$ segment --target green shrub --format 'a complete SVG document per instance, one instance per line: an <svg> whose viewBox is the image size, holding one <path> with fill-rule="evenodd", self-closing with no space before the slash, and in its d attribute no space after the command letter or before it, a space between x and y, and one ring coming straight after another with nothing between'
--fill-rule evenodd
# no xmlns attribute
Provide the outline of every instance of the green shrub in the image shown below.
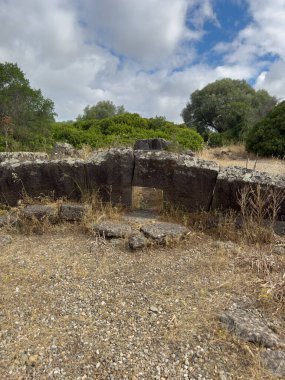
<svg viewBox="0 0 285 380"><path fill-rule="evenodd" d="M208 142L207 140L208 146L213 147L220 147L224 145L225 143L225 138L223 134L221 133L215 132L217 133L210 133L208 136Z"/></svg>
<svg viewBox="0 0 285 380"><path fill-rule="evenodd" d="M192 129L169 122L160 117L149 119L140 117L138 114L131 114L127 113L100 120L94 120L77 121L73 123L54 123L52 127L52 136L54 141L61 141L70 143L76 147L80 147L84 144L88 144L95 148L114 146L132 146L137 139L164 138L179 144L182 148L194 150L194 151L201 150L203 146L203 139L197 132Z"/></svg>
<svg viewBox="0 0 285 380"><path fill-rule="evenodd" d="M252 152L261 156L266 156L285 157L285 100L279 104L271 111L267 115L264 119L257 123L249 132L246 138L246 151Z"/></svg>

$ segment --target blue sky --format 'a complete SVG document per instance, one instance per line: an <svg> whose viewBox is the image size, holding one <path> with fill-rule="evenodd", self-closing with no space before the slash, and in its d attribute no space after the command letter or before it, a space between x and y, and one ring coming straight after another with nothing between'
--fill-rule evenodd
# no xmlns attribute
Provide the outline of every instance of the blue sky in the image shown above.
<svg viewBox="0 0 285 380"><path fill-rule="evenodd" d="M148 117L160 115L177 122L181 121L180 113L194 90L200 89L209 83L222 78L244 79L257 89L264 88L279 99L285 99L285 0L273 0L269 3L262 0L143 0L50 0L0 0L0 61L17 62L35 88L41 88L45 96L54 100L59 120L75 119L86 105L96 104L99 100L111 100L117 105L123 104L128 111L135 112Z"/></svg>

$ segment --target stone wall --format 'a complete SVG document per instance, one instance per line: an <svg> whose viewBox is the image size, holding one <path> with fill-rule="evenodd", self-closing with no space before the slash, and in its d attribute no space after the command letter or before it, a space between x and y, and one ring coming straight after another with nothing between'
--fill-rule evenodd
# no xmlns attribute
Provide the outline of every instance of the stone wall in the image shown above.
<svg viewBox="0 0 285 380"><path fill-rule="evenodd" d="M132 186L138 186L163 189L164 200L191 211L218 209L238 208L238 191L248 185L254 186L261 185L262 189L272 188L281 191L285 191L285 177L275 176L247 169L231 167L221 169L216 163L199 159L186 154L180 154L163 151L147 151L127 149L112 149L105 151L95 152L88 160L72 159L51 160L34 158L24 162L12 160L0 162L0 202L14 206L25 194L32 197L44 195L51 195L56 198L63 197L76 200L97 190L104 201L110 201L114 203L121 203L129 207L132 202ZM285 199L282 204L279 218L285 217Z"/></svg>

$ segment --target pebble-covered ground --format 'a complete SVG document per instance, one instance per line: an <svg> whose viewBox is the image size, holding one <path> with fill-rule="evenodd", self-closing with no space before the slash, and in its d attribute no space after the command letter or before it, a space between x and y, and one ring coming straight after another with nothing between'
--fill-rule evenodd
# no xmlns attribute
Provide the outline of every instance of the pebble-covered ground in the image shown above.
<svg viewBox="0 0 285 380"><path fill-rule="evenodd" d="M109 242L83 233L78 228L66 226L53 228L42 235L30 235L12 234L12 243L0 248L0 307L0 379L134 379L221 379L278 379L264 370L260 364L260 354L263 349L242 341L222 328L217 316L237 298L245 294L256 297L252 282L254 275L250 269L236 264L236 256L246 249L232 244L217 243L205 235L192 232L186 241L174 247L157 248L153 247L139 253L128 251L124 241Z"/></svg>

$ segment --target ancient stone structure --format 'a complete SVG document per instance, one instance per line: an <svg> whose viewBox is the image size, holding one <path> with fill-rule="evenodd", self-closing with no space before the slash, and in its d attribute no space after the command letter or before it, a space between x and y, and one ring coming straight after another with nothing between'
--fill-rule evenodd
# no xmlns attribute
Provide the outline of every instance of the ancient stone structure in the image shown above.
<svg viewBox="0 0 285 380"><path fill-rule="evenodd" d="M221 169L216 163L199 159L186 154L181 154L160 150L149 151L128 149L111 149L104 151L97 151L87 160L69 158L58 160L48 160L44 157L39 159L29 157L27 161L6 160L0 163L0 202L10 205L15 205L25 194L34 197L44 195L53 195L54 198L65 197L69 199L78 200L84 195L97 191L104 201L110 201L115 204L120 203L129 207L132 203L132 186L138 186L162 189L165 201L182 207L186 210L191 211L218 209L238 208L238 192L248 185L255 186L259 185L266 191L270 188L280 192L285 191L285 177L275 176L247 169L231 167ZM285 200L283 200L279 214L280 219L285 218Z"/></svg>

